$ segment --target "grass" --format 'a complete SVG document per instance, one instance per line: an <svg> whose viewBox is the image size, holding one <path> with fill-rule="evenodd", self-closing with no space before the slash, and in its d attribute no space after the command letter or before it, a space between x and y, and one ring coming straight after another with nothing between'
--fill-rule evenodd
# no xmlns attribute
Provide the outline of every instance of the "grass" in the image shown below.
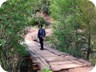
<svg viewBox="0 0 96 72"><path fill-rule="evenodd" d="M51 70L47 69L43 69L43 72L53 72Z"/></svg>

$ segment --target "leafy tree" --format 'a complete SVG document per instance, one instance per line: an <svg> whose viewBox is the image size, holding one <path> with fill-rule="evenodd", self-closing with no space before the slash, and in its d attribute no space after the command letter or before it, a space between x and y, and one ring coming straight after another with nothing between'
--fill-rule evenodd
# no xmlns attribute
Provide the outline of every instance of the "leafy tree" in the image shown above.
<svg viewBox="0 0 96 72"><path fill-rule="evenodd" d="M25 0L8 0L8 1L4 3L0 9L0 61L3 67L10 72L15 72L19 69L16 69L20 66L18 66L19 60L21 60L23 56L27 55L28 54L26 50L26 46L20 44L23 40L24 42L24 28L28 27L26 26L34 25L35 23L38 19L38 16L37 18L36 14L39 10L40 12L42 11L47 12L48 10L49 3L48 0L44 1L46 0L27 0L29 1ZM44 22L44 19L41 18L41 22L45 23Z"/></svg>
<svg viewBox="0 0 96 72"><path fill-rule="evenodd" d="M54 19L53 30L54 30L52 38L54 46L58 49L65 52L72 54L79 57L84 57L84 59L87 55L87 60L88 59L91 52L92 42L92 37L94 33L95 29L94 27L95 25L95 20L94 22L96 11L95 13L94 5L90 2L87 0L73 0L75 1L69 0L53 0L51 1L50 2L50 8L51 14ZM87 54L86 53L85 49L86 51L87 49Z"/></svg>
<svg viewBox="0 0 96 72"><path fill-rule="evenodd" d="M85 27L84 28L86 32L85 34L87 39L88 46L87 51L87 57L85 58L89 59L90 54L92 51L92 43L91 45L92 41L92 36L96 34L94 33L95 29L94 27L96 24L94 23L94 19L96 18L95 16L96 12L93 4L87 0L83 1L79 1L78 5L79 4L78 8L79 6L80 10L80 11L82 15L81 16L82 19L85 25L84 24ZM82 5L81 6L81 4L82 4Z"/></svg>
<svg viewBox="0 0 96 72"><path fill-rule="evenodd" d="M31 17L32 10L35 8L31 6L34 1L34 0L27 1L25 0L8 0L8 1L4 3L0 9L0 17L1 15L0 20L0 60L3 67L10 72L16 72L18 67L17 65L19 60L20 59L27 54L28 54L26 50L26 46L20 44L21 41L24 41L23 38L24 33L23 35L24 29L25 27L33 24L32 21L33 23L32 15Z"/></svg>
<svg viewBox="0 0 96 72"><path fill-rule="evenodd" d="M76 38L75 33L76 28L75 28L77 24L75 18L76 20L75 16L76 18L75 14L76 12L75 8L76 10L75 2L71 0L60 0L62 1L56 0L57 1L53 0L49 3L51 3L51 7L49 8L51 8L52 16L53 17L55 21L53 27L54 30L53 37L51 37L56 39L53 39L53 41L57 47L58 48L62 51L62 50L66 52L68 52L72 54L73 54L73 52L75 56L75 52L76 52L74 48L76 48L76 42L75 44L76 41L75 36ZM74 49L74 52L73 51Z"/></svg>

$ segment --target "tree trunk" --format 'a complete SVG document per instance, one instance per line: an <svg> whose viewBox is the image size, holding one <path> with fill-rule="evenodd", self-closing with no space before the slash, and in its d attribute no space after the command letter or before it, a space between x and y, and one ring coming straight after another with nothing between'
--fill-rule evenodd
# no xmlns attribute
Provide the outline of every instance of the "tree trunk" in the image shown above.
<svg viewBox="0 0 96 72"><path fill-rule="evenodd" d="M91 51L91 35L89 33L88 40L88 45L87 56L86 58L89 60L89 58Z"/></svg>

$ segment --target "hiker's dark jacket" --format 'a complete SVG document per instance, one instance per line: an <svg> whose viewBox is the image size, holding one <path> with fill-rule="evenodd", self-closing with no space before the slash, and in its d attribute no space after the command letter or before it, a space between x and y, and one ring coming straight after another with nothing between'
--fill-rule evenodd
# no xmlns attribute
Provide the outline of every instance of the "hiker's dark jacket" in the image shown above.
<svg viewBox="0 0 96 72"><path fill-rule="evenodd" d="M38 32L38 38L41 38L45 37L46 33L44 29L39 29Z"/></svg>

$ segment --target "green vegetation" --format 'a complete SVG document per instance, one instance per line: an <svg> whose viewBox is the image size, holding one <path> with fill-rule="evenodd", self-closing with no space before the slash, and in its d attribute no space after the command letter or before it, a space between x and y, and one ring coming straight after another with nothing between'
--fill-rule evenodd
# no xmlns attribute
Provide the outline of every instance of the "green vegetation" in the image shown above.
<svg viewBox="0 0 96 72"><path fill-rule="evenodd" d="M40 24L47 24L45 20L41 17L40 17L38 13L42 12L52 17L53 18L52 29L53 33L51 37L49 38L47 38L47 42L50 42L53 47L61 51L66 52L73 55L77 57L80 57L88 59L91 61L96 63L95 59L96 57L96 56L92 54L96 53L96 10L93 4L88 0L8 0L8 1L4 3L0 9L0 62L4 68L10 72L16 72L18 65L17 65L22 57L28 55L28 53L26 50L27 47L24 45L19 44L24 41L23 36L24 38L24 29L28 26L30 26ZM48 70L44 69L44 72L50 72L52 71Z"/></svg>
<svg viewBox="0 0 96 72"><path fill-rule="evenodd" d="M51 70L45 69L44 68L43 72L53 72Z"/></svg>
<svg viewBox="0 0 96 72"><path fill-rule="evenodd" d="M15 68L17 68L17 64L19 60L20 59L24 56L28 54L26 50L26 46L20 44L20 42L24 41L23 38L24 32L24 28L27 26L32 24L31 20L32 22L31 14L32 10L30 9L32 9L31 4L32 0L31 1L19 0L8 0L8 1L4 3L0 9L0 59L1 63L4 68L5 69L9 72L14 72L18 69Z"/></svg>
<svg viewBox="0 0 96 72"><path fill-rule="evenodd" d="M44 23L44 20L37 15L38 11L41 11L46 12L48 5L47 1L37 0L29 0L31 1L27 0L8 0L8 1L4 3L0 9L0 62L6 71L7 70L9 72L14 72L18 71L18 64L21 59L22 61L23 56L29 55L28 54L28 52L26 50L27 47L25 45L21 45L21 41L22 42L25 40L23 39L24 35L24 30L27 26L31 26L37 23L38 24ZM44 5L42 3L46 4L46 6L42 6Z"/></svg>
<svg viewBox="0 0 96 72"><path fill-rule="evenodd" d="M59 50L62 51L66 52L75 56L89 59L90 55L91 54L93 49L96 49L96 45L95 41L96 42L95 38L96 36L95 32L96 28L95 29L96 25L96 20L95 22L96 17L95 14L96 16L96 11L94 6L90 1L86 0L59 0L61 1L57 0L50 0L50 9L51 15L54 19L54 23L52 24L53 26L53 31L54 31L52 36L51 39L54 47Z"/></svg>

